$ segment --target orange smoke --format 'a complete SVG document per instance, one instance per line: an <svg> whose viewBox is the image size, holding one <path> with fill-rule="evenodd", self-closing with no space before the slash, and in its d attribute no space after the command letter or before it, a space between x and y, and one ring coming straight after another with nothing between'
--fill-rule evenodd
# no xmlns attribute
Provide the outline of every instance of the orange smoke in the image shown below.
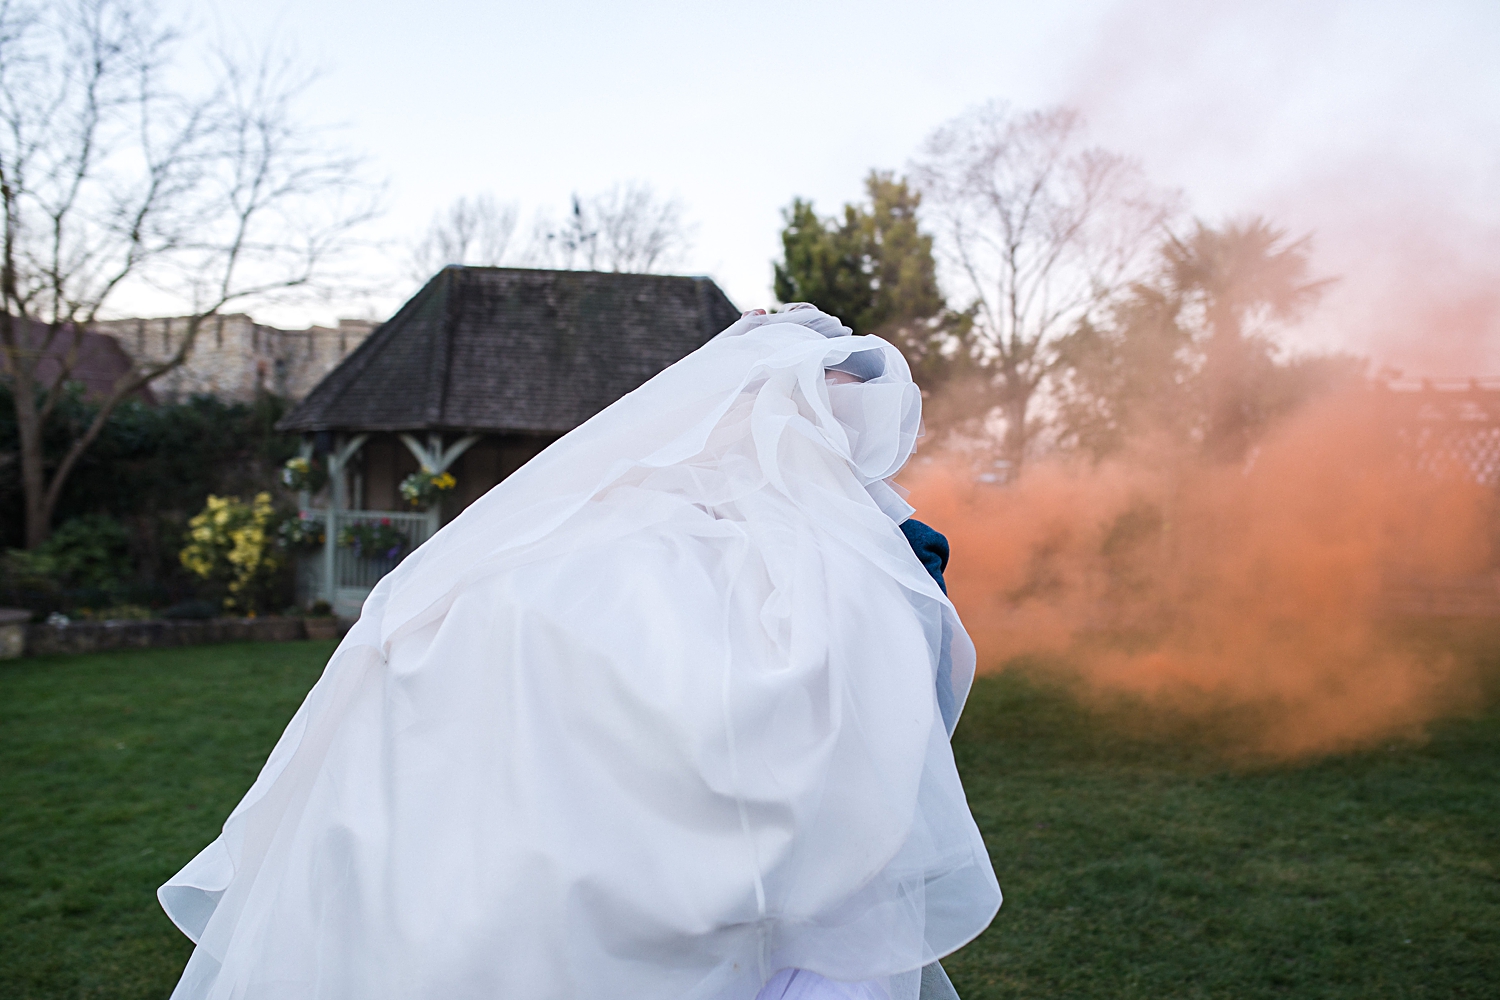
<svg viewBox="0 0 1500 1000"><path fill-rule="evenodd" d="M1494 572L1490 542L1494 494L1459 476L1416 471L1403 458L1372 392L1356 392L1313 405L1285 422L1240 466L1210 465L1173 449L1142 449L1129 460L1093 467L1055 462L1031 467L1015 487L975 484L966 464L940 458L918 463L908 475L919 515L949 536L954 554L947 576L955 602L980 650L980 671L996 671L1021 654L1052 654L1071 665L1093 697L1133 697L1178 714L1231 720L1225 733L1244 751L1285 757L1357 747L1396 734L1410 733L1468 698L1470 680L1452 657L1393 642L1388 597L1393 582L1467 579Z"/></svg>

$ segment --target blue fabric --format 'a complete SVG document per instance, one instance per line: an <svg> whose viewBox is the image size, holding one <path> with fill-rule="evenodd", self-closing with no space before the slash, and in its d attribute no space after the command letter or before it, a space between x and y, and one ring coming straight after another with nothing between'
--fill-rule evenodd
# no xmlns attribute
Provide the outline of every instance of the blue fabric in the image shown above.
<svg viewBox="0 0 1500 1000"><path fill-rule="evenodd" d="M946 537L923 522L910 518L899 525L915 554L944 593L947 593L943 575L950 557L950 549ZM951 629L946 620L943 624L942 646L935 686L941 715L950 734L954 728L955 708L951 682ZM923 968L921 977L920 1000L958 1000L958 996L941 965L935 962Z"/></svg>
<svg viewBox="0 0 1500 1000"><path fill-rule="evenodd" d="M909 518L900 524L900 528L915 554L941 589L947 594L943 573L949 560L950 550L946 537L929 526L913 518ZM951 628L945 618L935 685L940 713L950 736L956 725L957 712L951 679L951 647L952 635Z"/></svg>
<svg viewBox="0 0 1500 1000"><path fill-rule="evenodd" d="M899 525L912 549L929 573L945 594L947 593L943 574L949 560L950 550L946 537L929 526L913 518L909 518Z"/></svg>
<svg viewBox="0 0 1500 1000"><path fill-rule="evenodd" d="M950 738L956 726L957 712L951 678L952 668L951 651L952 629L945 617L942 628L941 648L935 684L936 692L940 713Z"/></svg>

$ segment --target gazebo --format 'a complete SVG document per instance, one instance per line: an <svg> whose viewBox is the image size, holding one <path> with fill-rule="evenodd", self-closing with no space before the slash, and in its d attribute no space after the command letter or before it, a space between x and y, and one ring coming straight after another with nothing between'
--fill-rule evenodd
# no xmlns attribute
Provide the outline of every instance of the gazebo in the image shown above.
<svg viewBox="0 0 1500 1000"><path fill-rule="evenodd" d="M556 439L698 347L738 317L739 311L707 277L452 266L444 268L326 377L277 426L303 435L302 456L321 458L328 474L325 506L314 506L309 493L301 495L302 518L320 524L325 539L320 558L305 560L300 584L305 594L326 599L341 616L355 616L374 583L452 517ZM457 482L450 492L418 511L402 499L400 483L417 470L452 474ZM344 544L363 527L405 537L395 551L369 552Z"/></svg>

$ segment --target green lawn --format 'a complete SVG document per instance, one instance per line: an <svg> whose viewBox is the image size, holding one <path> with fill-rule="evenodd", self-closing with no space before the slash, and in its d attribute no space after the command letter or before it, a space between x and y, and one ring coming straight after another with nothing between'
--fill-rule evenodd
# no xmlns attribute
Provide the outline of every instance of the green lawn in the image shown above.
<svg viewBox="0 0 1500 1000"><path fill-rule="evenodd" d="M1500 713L1434 725L1429 739L1297 766L1231 767L1205 748L1144 734L1145 721L1086 714L1058 691L1009 675L977 684L955 745L976 815L987 836L1008 901L989 932L946 963L964 999L1028 997L1379 997L1496 997L1500 986ZM190 949L154 903L154 889L208 840L243 791L332 648L329 643L203 647L13 662L0 668L0 998L165 997Z"/></svg>
<svg viewBox="0 0 1500 1000"><path fill-rule="evenodd" d="M165 917L155 901L154 890L215 836L224 818L243 794L334 647L334 642L210 646L23 660L0 664L0 996L9 1000L68 998L149 998L165 1000L192 947Z"/></svg>

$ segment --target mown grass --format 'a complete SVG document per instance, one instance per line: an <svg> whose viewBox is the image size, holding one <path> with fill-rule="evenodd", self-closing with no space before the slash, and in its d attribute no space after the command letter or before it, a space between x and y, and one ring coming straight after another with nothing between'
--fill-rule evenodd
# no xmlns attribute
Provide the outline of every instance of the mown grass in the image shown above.
<svg viewBox="0 0 1500 1000"><path fill-rule="evenodd" d="M1060 689L1027 680L1026 666L976 685L954 745L974 814L988 842L1007 902L988 931L944 963L965 1000L1042 997L1177 998L1490 998L1500 996L1500 718L1492 695L1500 670L1500 632L1492 627L1424 627L1401 635L1402 641L1443 646L1470 664L1486 693L1477 716L1434 723L1421 739L1388 741L1366 751L1294 764L1228 760L1209 732L1187 741L1180 719L1152 735L1148 716L1106 718L1082 709Z"/></svg>
<svg viewBox="0 0 1500 1000"><path fill-rule="evenodd" d="M192 947L161 913L154 890L215 836L224 818L248 787L286 723L326 662L334 643L307 643L225 645L32 659L0 664L0 996L12 1000L167 997Z"/></svg>
<svg viewBox="0 0 1500 1000"><path fill-rule="evenodd" d="M990 930L945 963L965 1000L1033 997L1248 998L1271 997L1494 997L1500 990L1500 712L1434 724L1427 738L1297 765L1235 765L1201 743L1150 731L1141 719L1112 718L1082 710L1067 694L1016 672L978 683L954 746L1008 900ZM157 908L153 890L215 834L325 662L331 643L207 647L21 661L0 668L0 998L165 997L190 948ZM1500 641L1468 637L1464 656L1500 657Z"/></svg>

